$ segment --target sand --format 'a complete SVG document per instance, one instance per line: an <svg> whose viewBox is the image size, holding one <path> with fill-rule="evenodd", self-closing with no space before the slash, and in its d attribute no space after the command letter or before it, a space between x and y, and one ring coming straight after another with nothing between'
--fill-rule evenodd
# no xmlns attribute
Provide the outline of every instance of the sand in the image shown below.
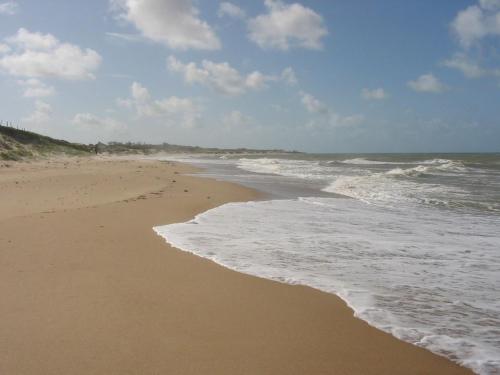
<svg viewBox="0 0 500 375"><path fill-rule="evenodd" d="M470 372L446 359L396 339L353 317L352 311L337 297L307 287L286 285L237 273L195 256L172 248L151 230L154 226L189 220L196 214L229 201L243 201L257 198L258 192L233 184L182 175L194 171L192 167L169 163L98 159L64 159L32 163L0 163L0 374L10 375L37 374L121 374L461 374Z"/></svg>

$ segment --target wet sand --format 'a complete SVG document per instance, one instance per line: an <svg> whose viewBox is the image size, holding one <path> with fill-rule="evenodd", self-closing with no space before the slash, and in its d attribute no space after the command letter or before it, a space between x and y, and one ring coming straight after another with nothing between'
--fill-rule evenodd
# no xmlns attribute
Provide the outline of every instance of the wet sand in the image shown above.
<svg viewBox="0 0 500 375"><path fill-rule="evenodd" d="M189 166L169 163L100 159L61 159L31 163L0 163L0 374L16 375L29 374L327 374L464 374L470 372L446 359L396 339L353 317L352 311L337 297L307 287L287 285L234 272L206 260L172 248L151 230L154 226L189 220L196 214L227 202L256 199L259 193L238 185L182 175L195 170Z"/></svg>

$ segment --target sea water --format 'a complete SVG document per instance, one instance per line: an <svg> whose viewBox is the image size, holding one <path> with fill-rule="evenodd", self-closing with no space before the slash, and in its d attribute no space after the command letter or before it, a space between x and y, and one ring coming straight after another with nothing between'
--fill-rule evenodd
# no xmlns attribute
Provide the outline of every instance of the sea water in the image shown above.
<svg viewBox="0 0 500 375"><path fill-rule="evenodd" d="M287 283L307 285L340 296L351 306L358 317L399 338L447 357L482 374L500 374L500 155L487 154L441 155L402 155L302 155L266 157L183 158L207 168L205 175L236 181L266 191L272 199L245 203L230 203L201 214L189 222L158 227L155 231L177 248L196 254L238 271Z"/></svg>

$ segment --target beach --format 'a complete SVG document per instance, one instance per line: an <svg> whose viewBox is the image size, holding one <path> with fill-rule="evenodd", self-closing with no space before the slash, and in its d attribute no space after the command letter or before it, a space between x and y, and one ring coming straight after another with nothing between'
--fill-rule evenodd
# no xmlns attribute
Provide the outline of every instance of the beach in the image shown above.
<svg viewBox="0 0 500 375"><path fill-rule="evenodd" d="M0 374L403 374L464 374L470 371L444 358L395 338L354 317L351 309L337 296L303 286L284 284L235 272L207 260L173 248L153 231L153 227L190 220L197 214L229 202L239 202L260 199L260 193L240 185L187 175L197 170L189 165L168 162L99 158L75 158L22 163L1 163L0 174Z"/></svg>

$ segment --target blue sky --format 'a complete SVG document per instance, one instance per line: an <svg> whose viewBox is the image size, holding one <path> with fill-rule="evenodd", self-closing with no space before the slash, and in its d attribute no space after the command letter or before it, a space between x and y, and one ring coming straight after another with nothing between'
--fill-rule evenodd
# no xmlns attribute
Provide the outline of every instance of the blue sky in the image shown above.
<svg viewBox="0 0 500 375"><path fill-rule="evenodd" d="M88 0L84 2L60 0L0 0L0 118L52 136L89 143L114 140L174 143L226 147L284 148L315 152L363 152L500 151L500 0L408 1L284 1L276 0L237 1L141 0Z"/></svg>

